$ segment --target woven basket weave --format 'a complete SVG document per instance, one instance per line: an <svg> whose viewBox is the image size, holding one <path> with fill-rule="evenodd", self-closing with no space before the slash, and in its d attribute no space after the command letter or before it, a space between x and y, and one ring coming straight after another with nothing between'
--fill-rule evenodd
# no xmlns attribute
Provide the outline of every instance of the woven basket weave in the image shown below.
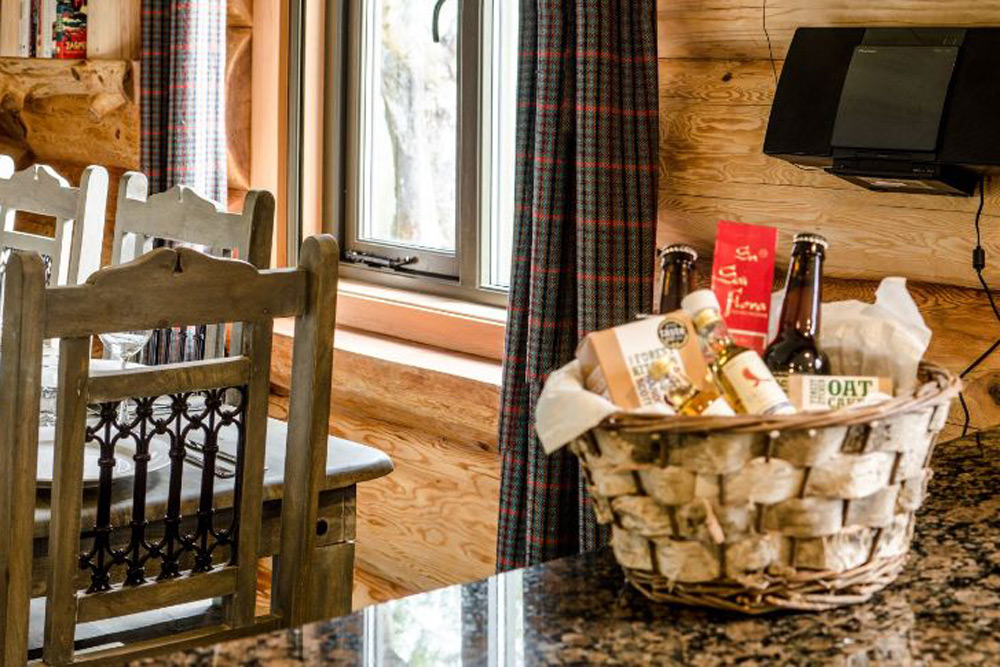
<svg viewBox="0 0 1000 667"><path fill-rule="evenodd" d="M914 513L921 506L931 474L929 466L933 446L962 384L952 372L925 364L921 370L922 386L914 393L868 408L775 417L644 417L619 414L585 435L571 446L581 460L599 522L613 525L613 549L630 582L651 599L751 613L764 613L783 609L822 610L865 601L893 581L903 567L914 526Z"/></svg>

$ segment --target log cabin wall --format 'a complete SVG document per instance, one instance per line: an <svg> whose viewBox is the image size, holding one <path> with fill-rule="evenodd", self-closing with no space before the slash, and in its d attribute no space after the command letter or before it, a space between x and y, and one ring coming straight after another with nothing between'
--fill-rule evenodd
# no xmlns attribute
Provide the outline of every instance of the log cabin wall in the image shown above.
<svg viewBox="0 0 1000 667"><path fill-rule="evenodd" d="M252 56L253 16L253 0L228 0L227 9L226 124L227 138L227 170L230 209L242 210L243 201L251 185Z"/></svg>
<svg viewBox="0 0 1000 667"><path fill-rule="evenodd" d="M877 4L860 0L766 0L766 23L771 42L770 52L764 29L764 3L741 0L659 0L659 67L661 118L661 175L658 235L659 242L689 242L702 253L709 267L717 220L725 219L776 226L780 231L779 262L786 261L794 232L816 230L831 241L826 267L825 299L872 298L878 278L898 274L911 280L911 290L934 333L929 358L958 371L988 348L1000 333L971 265L974 234L973 221L979 199L872 193L825 174L810 172L766 156L761 152L776 80L795 29L800 26L1000 26L1000 2L993 0L886 0ZM975 428L1000 423L1000 352L969 378L968 396ZM1000 181L988 188L982 231L988 256L987 281L1000 290ZM957 409L952 424L962 423Z"/></svg>

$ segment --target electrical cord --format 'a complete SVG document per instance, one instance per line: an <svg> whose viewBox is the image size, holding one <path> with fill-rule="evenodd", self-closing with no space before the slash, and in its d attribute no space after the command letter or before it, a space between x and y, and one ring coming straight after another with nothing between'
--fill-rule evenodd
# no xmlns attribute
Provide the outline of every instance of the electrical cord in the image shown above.
<svg viewBox="0 0 1000 667"><path fill-rule="evenodd" d="M778 78L772 44L771 38L767 26L767 0L762 0L762 26L768 47L769 57L771 67L776 87L778 84Z"/></svg>
<svg viewBox="0 0 1000 667"><path fill-rule="evenodd" d="M973 251L973 267L984 290L996 319L1000 322L1000 312L991 289L985 279L984 272L986 265L986 254L981 241L981 219L985 205L985 191L987 182L985 176L981 176L979 184L980 201L975 220L976 245ZM977 368L1000 347L1000 338L983 353L959 374L962 380ZM962 432L963 438L967 435L971 420L971 416L963 391L959 396L964 418ZM976 438L979 444L979 435L977 431Z"/></svg>

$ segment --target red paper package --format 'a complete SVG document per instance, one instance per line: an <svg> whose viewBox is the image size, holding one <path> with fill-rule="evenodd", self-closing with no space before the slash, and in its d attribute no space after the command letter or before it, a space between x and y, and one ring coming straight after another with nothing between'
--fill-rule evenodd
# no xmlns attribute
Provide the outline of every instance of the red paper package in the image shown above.
<svg viewBox="0 0 1000 667"><path fill-rule="evenodd" d="M774 273L777 232L775 228L724 221L720 221L718 225L711 286L722 308L722 314L736 343L763 353L767 343L769 313Z"/></svg>

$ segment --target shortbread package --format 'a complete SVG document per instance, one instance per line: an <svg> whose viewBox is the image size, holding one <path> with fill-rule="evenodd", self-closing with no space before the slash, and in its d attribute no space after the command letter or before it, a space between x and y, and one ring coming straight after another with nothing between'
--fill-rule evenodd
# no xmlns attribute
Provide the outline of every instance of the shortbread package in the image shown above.
<svg viewBox="0 0 1000 667"><path fill-rule="evenodd" d="M677 355L692 383L699 389L707 388L711 381L690 316L682 310L664 315L654 315L610 329L592 333L583 340L577 352L587 389L603 395L625 411L662 403L664 399L655 384L648 380L649 367L654 361L668 354Z"/></svg>

